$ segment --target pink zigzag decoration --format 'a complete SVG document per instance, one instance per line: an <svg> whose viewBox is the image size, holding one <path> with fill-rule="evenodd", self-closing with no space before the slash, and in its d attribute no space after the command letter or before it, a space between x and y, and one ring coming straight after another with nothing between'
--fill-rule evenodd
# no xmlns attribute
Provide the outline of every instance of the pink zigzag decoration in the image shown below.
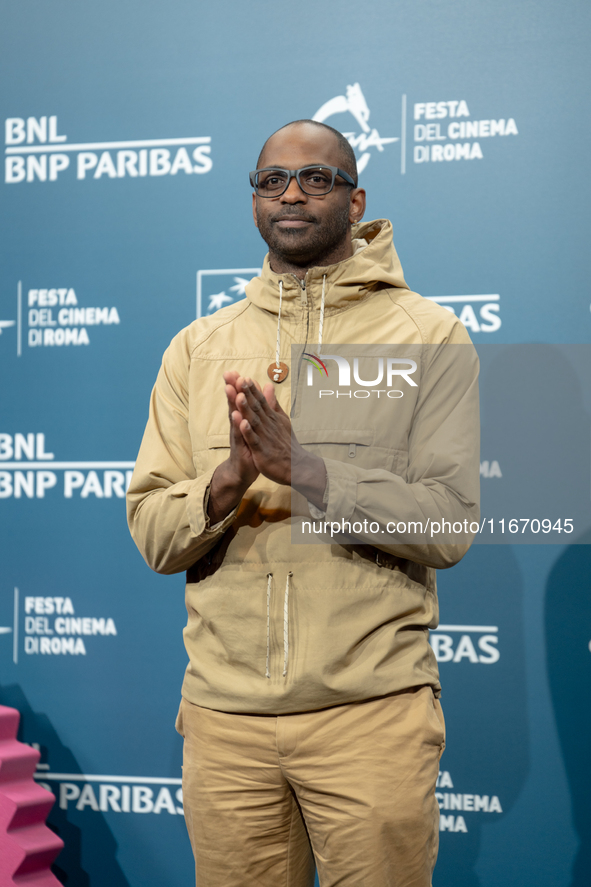
<svg viewBox="0 0 591 887"><path fill-rule="evenodd" d="M32 777L40 756L39 752L16 739L20 716L18 710L0 705L0 887L59 887L59 882L50 871L50 865L63 846L63 841L45 825L45 820L55 801L54 796L36 783Z"/></svg>

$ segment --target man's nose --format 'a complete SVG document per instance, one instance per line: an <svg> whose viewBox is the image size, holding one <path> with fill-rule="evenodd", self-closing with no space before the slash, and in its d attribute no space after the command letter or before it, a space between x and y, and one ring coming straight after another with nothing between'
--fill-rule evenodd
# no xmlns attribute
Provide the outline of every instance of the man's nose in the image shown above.
<svg viewBox="0 0 591 887"><path fill-rule="evenodd" d="M297 180L294 175L291 179L285 192L281 195L280 200L286 203L293 204L301 202L306 204L307 200L307 196L301 189L298 184Z"/></svg>

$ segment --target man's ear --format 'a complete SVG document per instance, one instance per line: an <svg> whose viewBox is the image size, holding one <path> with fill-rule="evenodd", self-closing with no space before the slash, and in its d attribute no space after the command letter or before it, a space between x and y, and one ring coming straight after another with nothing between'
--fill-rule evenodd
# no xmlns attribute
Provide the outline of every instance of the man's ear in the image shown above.
<svg viewBox="0 0 591 887"><path fill-rule="evenodd" d="M258 225L256 209L256 196L254 192L253 191L252 198L252 204L253 218L255 226L258 228Z"/></svg>
<svg viewBox="0 0 591 887"><path fill-rule="evenodd" d="M366 206L366 193L364 189L356 188L351 191L350 200L349 219L350 223L357 223L361 221L364 215Z"/></svg>

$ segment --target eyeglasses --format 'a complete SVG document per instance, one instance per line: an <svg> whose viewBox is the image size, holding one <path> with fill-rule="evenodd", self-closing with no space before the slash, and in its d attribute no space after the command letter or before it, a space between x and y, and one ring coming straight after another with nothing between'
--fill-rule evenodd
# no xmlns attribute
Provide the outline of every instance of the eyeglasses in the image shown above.
<svg viewBox="0 0 591 887"><path fill-rule="evenodd" d="M281 196L287 189L290 183L291 179L295 177L299 187L305 194L313 196L321 196L329 193L335 185L348 185L356 188L356 184L350 175L341 169L330 166L307 166L294 171L280 168L265 168L253 171L249 175L250 183L258 197L267 198L273 198ZM345 181L336 181L337 175Z"/></svg>

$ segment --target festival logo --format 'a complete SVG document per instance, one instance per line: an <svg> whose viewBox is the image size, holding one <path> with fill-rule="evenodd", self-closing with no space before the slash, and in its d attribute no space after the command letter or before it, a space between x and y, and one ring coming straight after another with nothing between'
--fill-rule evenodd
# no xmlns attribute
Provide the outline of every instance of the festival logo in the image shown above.
<svg viewBox="0 0 591 887"><path fill-rule="evenodd" d="M326 102L317 110L312 119L319 122L326 122L343 132L356 154L358 172L361 173L366 167L371 157L371 153L373 149L383 153L384 146L399 141L399 137L392 137L382 138L376 128L369 125L370 111L359 83L347 86L345 95L339 95ZM341 120L331 122L330 117L348 113L356 123L356 129L347 132L348 126L343 126Z"/></svg>
<svg viewBox="0 0 591 887"><path fill-rule="evenodd" d="M465 99L455 99L442 101L418 102L414 104L413 116L415 121L413 131L414 140L413 159L415 163L467 160L482 160L484 156L480 140L498 137L517 136L519 132L514 118L482 119L473 120L471 112Z"/></svg>
<svg viewBox="0 0 591 887"><path fill-rule="evenodd" d="M23 291L23 283L19 281L16 288L16 320L0 320L0 335L4 341L0 341L0 347L8 346L12 348L16 342L16 352L19 357L29 348L43 348L87 346L104 335L102 331L105 327L116 329L121 321L117 307L110 305L105 306L87 305L82 304L74 288L70 286L56 287L36 287ZM15 327L16 336L2 334L2 330Z"/></svg>
<svg viewBox="0 0 591 887"><path fill-rule="evenodd" d="M468 833L468 823L473 822L473 817L464 815L468 813L501 814L503 811L499 797L495 795L458 792L449 771L440 771L436 784L436 798L441 811L439 828L440 832Z"/></svg>
<svg viewBox="0 0 591 887"><path fill-rule="evenodd" d="M7 624L10 620L4 615L2 620L5 624L0 626L0 635L10 635L12 639L12 657L14 664L19 664L19 654L48 656L53 657L62 655L85 656L95 650L97 641L90 639L116 637L118 633L115 621L113 617L81 615L72 597L64 595L22 595L19 588L14 587L13 602L12 624Z"/></svg>
<svg viewBox="0 0 591 887"><path fill-rule="evenodd" d="M407 151L414 164L438 162L482 160L487 152L485 146L491 139L511 142L511 137L518 136L519 132L515 119L509 116L496 119L472 119L473 115L466 99L462 98L439 101L416 102L407 108L407 94L400 95L401 112L400 137L382 138L376 128L369 125L370 110L359 83L348 86L344 95L338 95L323 104L312 118L319 122L325 122L341 131L356 152L358 170L360 174L366 167L374 151L383 152L385 146L393 142L400 142L400 173L407 173Z"/></svg>

